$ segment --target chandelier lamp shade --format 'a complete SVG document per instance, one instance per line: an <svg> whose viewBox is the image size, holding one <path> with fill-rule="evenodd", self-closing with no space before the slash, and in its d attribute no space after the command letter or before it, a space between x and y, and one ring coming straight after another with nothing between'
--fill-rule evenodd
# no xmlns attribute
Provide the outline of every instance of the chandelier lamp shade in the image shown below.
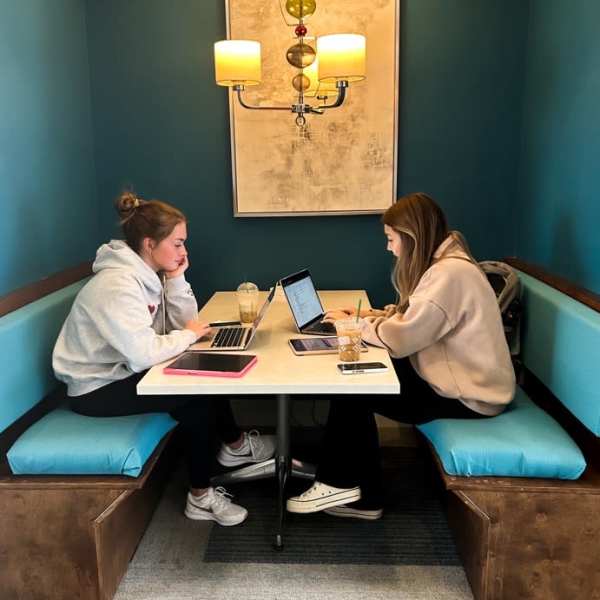
<svg viewBox="0 0 600 600"><path fill-rule="evenodd" d="M237 95L240 105L246 109L290 111L296 115L296 123L300 128L306 125L306 114L322 114L330 109L340 107L346 98L346 91L351 83L365 79L366 67L366 38L361 34L341 33L319 36L316 40L316 49L309 43L305 21L316 9L316 0L286 0L285 5L286 23L290 17L298 20L295 29L296 43L289 47L286 53L287 62L297 70L291 81L297 100L290 106L255 106L247 104L243 97L246 86L254 86L261 83L261 46L258 41L244 40L221 40L214 44L215 77L217 85L230 87ZM304 98L315 98L323 103L314 106L307 103Z"/></svg>
<svg viewBox="0 0 600 600"><path fill-rule="evenodd" d="M261 80L261 47L259 42L244 40L228 40L215 43L214 47L216 80L219 85L232 87L236 85L250 86L259 84Z"/></svg>

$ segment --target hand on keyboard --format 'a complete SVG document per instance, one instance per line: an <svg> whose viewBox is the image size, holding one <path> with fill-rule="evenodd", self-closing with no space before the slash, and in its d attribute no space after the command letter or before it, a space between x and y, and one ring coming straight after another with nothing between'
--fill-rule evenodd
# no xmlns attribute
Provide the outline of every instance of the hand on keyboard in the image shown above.
<svg viewBox="0 0 600 600"><path fill-rule="evenodd" d="M323 319L323 323L332 323L336 321L336 320L345 319L349 318L350 315L346 311L342 310L331 310L333 311L328 311L325 315Z"/></svg>
<svg viewBox="0 0 600 600"><path fill-rule="evenodd" d="M202 338L207 335L211 332L211 328L209 324L205 322L201 322L193 319L186 323L185 329L192 331L196 335L196 339Z"/></svg>

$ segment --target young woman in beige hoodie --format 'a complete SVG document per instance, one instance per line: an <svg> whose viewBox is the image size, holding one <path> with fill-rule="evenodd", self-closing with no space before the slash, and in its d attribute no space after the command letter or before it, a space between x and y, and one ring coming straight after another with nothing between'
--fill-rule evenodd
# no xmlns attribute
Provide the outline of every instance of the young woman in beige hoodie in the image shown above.
<svg viewBox="0 0 600 600"><path fill-rule="evenodd" d="M501 413L514 397L515 376L495 294L459 232L448 230L447 221L440 207L427 194L415 193L401 198L383 214L384 231L388 241L387 248L397 258L392 279L399 298L398 303L379 310L361 310L363 338L367 343L386 348L392 357L400 381L401 395L392 397L336 397L331 399L322 457L313 486L303 494L288 500L288 511L300 513L323 511L336 516L376 519L382 515L383 491L375 413L406 423L419 424L439 418L487 418ZM354 312L352 308L328 313L330 319L346 318Z"/></svg>

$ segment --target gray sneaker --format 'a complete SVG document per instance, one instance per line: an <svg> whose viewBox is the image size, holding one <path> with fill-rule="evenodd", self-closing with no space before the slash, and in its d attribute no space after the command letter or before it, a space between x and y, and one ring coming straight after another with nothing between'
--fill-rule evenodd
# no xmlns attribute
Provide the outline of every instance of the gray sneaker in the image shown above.
<svg viewBox="0 0 600 600"><path fill-rule="evenodd" d="M243 522L248 517L248 511L244 508L231 502L232 496L222 487L213 488L209 487L206 493L200 497L195 497L189 492L187 498L187 502L185 510L186 517L195 520L212 520L224 526L233 526Z"/></svg>
<svg viewBox="0 0 600 600"><path fill-rule="evenodd" d="M322 510L326 514L339 517L352 518L371 521L380 519L383 514L383 509L364 509L343 504L341 505L335 506Z"/></svg>
<svg viewBox="0 0 600 600"><path fill-rule="evenodd" d="M274 456L276 445L275 436L269 435L262 436L256 429L243 434L244 440L240 448L234 450L225 444L222 444L217 456L217 460L222 466L229 467L239 466L248 463L258 463L269 459Z"/></svg>

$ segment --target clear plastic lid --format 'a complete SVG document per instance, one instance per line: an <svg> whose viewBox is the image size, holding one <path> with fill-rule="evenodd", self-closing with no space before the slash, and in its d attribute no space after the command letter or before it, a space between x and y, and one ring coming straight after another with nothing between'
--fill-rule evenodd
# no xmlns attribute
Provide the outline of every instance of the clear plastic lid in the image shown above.
<svg viewBox="0 0 600 600"><path fill-rule="evenodd" d="M246 281L247 282L243 282L238 286L237 291L239 293L246 293L250 294L257 293L258 291L258 287L254 283Z"/></svg>

